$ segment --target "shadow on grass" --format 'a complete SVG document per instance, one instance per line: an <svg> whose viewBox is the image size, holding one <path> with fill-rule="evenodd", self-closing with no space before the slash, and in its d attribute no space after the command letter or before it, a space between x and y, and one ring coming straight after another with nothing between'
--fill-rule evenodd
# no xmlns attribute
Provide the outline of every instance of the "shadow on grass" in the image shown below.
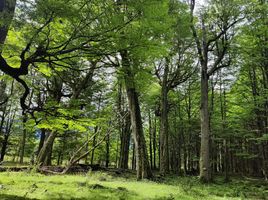
<svg viewBox="0 0 268 200"><path fill-rule="evenodd" d="M98 184L89 184L82 182L78 184L79 188L85 192L83 195L79 194L79 197L74 194L72 195L65 195L67 194L61 192L55 193L50 193L49 195L49 199L52 200L65 199L86 200L90 199L95 200L122 200L134 199L139 195L123 187L119 187L115 188L105 186Z"/></svg>
<svg viewBox="0 0 268 200"><path fill-rule="evenodd" d="M36 199L24 197L13 195L4 194L0 194L0 199L3 200L38 200Z"/></svg>

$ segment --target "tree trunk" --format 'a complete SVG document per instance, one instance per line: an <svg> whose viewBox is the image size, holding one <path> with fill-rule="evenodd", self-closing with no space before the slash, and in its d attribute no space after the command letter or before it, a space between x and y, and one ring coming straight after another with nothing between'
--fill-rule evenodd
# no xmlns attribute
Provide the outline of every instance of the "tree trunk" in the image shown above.
<svg viewBox="0 0 268 200"><path fill-rule="evenodd" d="M5 120L6 115L7 107L5 106L2 111L1 121L0 126L0 133L2 133L2 130L4 126ZM2 147L0 157L0 161L3 161L4 153L5 155L5 151L7 144L7 140L5 143L6 134L4 134L4 140L2 142Z"/></svg>
<svg viewBox="0 0 268 200"><path fill-rule="evenodd" d="M258 129L257 136L258 137L262 137L263 134L265 134L265 117L265 113L260 110L263 108L263 105L260 105L258 101L260 94L259 96L257 77L256 70L254 66L253 67L249 69L249 74L251 81L252 93L254 102L256 117L256 125ZM258 144L257 143L258 147L259 156L261 160L261 169L262 173L266 180L268 180L268 162L265 155L265 147L264 142L260 142L262 143Z"/></svg>
<svg viewBox="0 0 268 200"><path fill-rule="evenodd" d="M14 121L15 115L16 112L14 111L15 112L11 115L9 117L5 124L4 140L2 142L2 147L0 157L0 161L3 161L4 160L4 156L5 156L8 144L8 140L10 135L11 129L12 126ZM0 131L2 131L5 117L6 108L5 108L2 114L3 114L2 119L0 126ZM11 106L8 111L7 112L7 113L11 113Z"/></svg>
<svg viewBox="0 0 268 200"><path fill-rule="evenodd" d="M115 164L115 168L118 168L119 166L119 145L120 137L119 135L116 139L116 153Z"/></svg>
<svg viewBox="0 0 268 200"><path fill-rule="evenodd" d="M41 149L39 153L36 161L36 165L39 166L43 166L45 164L45 160L47 156L47 153L53 145L53 143L57 135L57 132L53 131L51 132L50 132Z"/></svg>
<svg viewBox="0 0 268 200"><path fill-rule="evenodd" d="M94 161L95 149L96 147L97 133L99 131L99 127L97 125L94 129L94 135L92 143L92 147L91 160L91 165L93 165ZM98 97L97 113L97 115L98 117L100 113L101 101L102 97L102 93L100 93Z"/></svg>
<svg viewBox="0 0 268 200"><path fill-rule="evenodd" d="M96 144L96 134L98 130L98 126L96 126L94 130L94 134L92 144L92 148L91 157L90 164L93 165L94 163L95 148Z"/></svg>
<svg viewBox="0 0 268 200"><path fill-rule="evenodd" d="M52 157L53 149L54 139L53 141L48 147L46 151L46 156L45 160L43 164L45 166L51 166L52 164Z"/></svg>
<svg viewBox="0 0 268 200"><path fill-rule="evenodd" d="M162 84L161 99L161 107L160 126L160 173L163 175L167 174L169 171L169 158L168 131L168 90L167 81L169 70L169 63L167 59L166 60Z"/></svg>
<svg viewBox="0 0 268 200"><path fill-rule="evenodd" d="M38 149L37 154L38 156L43 146L45 140L46 134L46 130L45 129L41 129L40 137Z"/></svg>
<svg viewBox="0 0 268 200"><path fill-rule="evenodd" d="M24 113L23 115L23 131L21 143L20 153L20 157L19 162L22 163L23 163L24 154L25 150L26 137L27 131L26 132L26 127L25 123L27 122L27 117Z"/></svg>
<svg viewBox="0 0 268 200"><path fill-rule="evenodd" d="M150 168L149 163L146 145L143 129L140 108L138 94L135 87L133 70L132 71L128 56L127 51L122 51L124 52L121 52L122 61L122 65L124 73L125 84L127 95L130 113L132 130L134 138L136 159L137 180L143 179L146 178L150 178L152 177L152 173Z"/></svg>
<svg viewBox="0 0 268 200"><path fill-rule="evenodd" d="M221 113L222 127L223 135L225 135L226 127L227 126L226 117L227 108L226 103L226 95L224 86L222 80L222 75L220 71L220 97ZM224 172L225 182L228 182L229 180L229 160L229 153L228 142L227 138L224 138L223 142L224 154Z"/></svg>
<svg viewBox="0 0 268 200"><path fill-rule="evenodd" d="M174 125L174 140L173 138L174 146L175 154L176 166L174 167L175 171L174 171L177 175L181 174L181 149L182 145L181 138L181 134L177 127L178 127L177 116L177 109L175 109L174 115L173 119L174 117L173 127Z"/></svg>
<svg viewBox="0 0 268 200"><path fill-rule="evenodd" d="M210 139L209 132L209 119L208 98L208 81L207 66L202 65L201 80L201 105L200 109L201 125L201 138L200 159L200 179L205 182L210 182L211 180L210 159L210 152L209 143Z"/></svg>
<svg viewBox="0 0 268 200"><path fill-rule="evenodd" d="M225 182L229 182L230 178L229 180L229 164L230 166L229 161L230 161L229 156L229 152L228 143L227 139L224 139L224 144L223 142L224 148L224 163L225 161L224 166L224 172Z"/></svg>
<svg viewBox="0 0 268 200"><path fill-rule="evenodd" d="M149 147L150 161L150 166L152 170L153 168L153 159L152 144L152 137L153 133L152 122L150 110L149 111Z"/></svg>
<svg viewBox="0 0 268 200"><path fill-rule="evenodd" d="M87 141L87 143L85 148L87 152L89 149L89 132L85 133L88 135L86 135ZM88 154L85 158L85 164L89 164L88 159Z"/></svg>
<svg viewBox="0 0 268 200"><path fill-rule="evenodd" d="M153 169L156 169L156 144L157 146L156 137L156 117L155 115L154 126L153 131L152 136L153 134L152 138L153 136Z"/></svg>
<svg viewBox="0 0 268 200"><path fill-rule="evenodd" d="M130 118L130 114L127 114L127 118L126 116L125 121L123 129L121 135L120 152L119 168L124 169L128 169L129 151L130 140L131 134L131 128L130 130L131 123Z"/></svg>
<svg viewBox="0 0 268 200"><path fill-rule="evenodd" d="M128 88L127 91L128 98L131 116L132 131L133 131L135 146L136 162L137 178L138 180L146 178L150 178L153 176L152 175L149 164L144 134L143 132L142 123L139 105L138 100L138 96L136 92L133 88L129 89Z"/></svg>
<svg viewBox="0 0 268 200"><path fill-rule="evenodd" d="M6 152L8 144L9 134L5 134L4 137L3 142L2 140L2 145L0 157L0 161L1 163L4 159Z"/></svg>
<svg viewBox="0 0 268 200"><path fill-rule="evenodd" d="M110 137L111 136L107 135L106 140L106 156L105 167L108 168L109 167L110 157Z"/></svg>
<svg viewBox="0 0 268 200"><path fill-rule="evenodd" d="M136 170L136 160L135 157L136 159L135 152L135 144L133 139L132 143L133 147L132 152L132 170Z"/></svg>
<svg viewBox="0 0 268 200"><path fill-rule="evenodd" d="M212 132L212 122L214 110L215 88L215 87L217 83L217 78L218 78L217 76L214 84L213 76L212 76L210 81L211 89L210 103L209 116L209 132L211 133L210 140L210 152L212 163L211 170L212 172L216 172L219 170L217 169L218 161L219 151L217 151L218 146L216 141L215 138L216 138L215 133Z"/></svg>

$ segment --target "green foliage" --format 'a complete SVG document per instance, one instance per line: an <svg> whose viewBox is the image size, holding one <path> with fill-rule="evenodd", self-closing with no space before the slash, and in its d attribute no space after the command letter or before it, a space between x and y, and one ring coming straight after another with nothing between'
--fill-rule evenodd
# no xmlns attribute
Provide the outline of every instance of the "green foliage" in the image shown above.
<svg viewBox="0 0 268 200"><path fill-rule="evenodd" d="M125 79L125 73L122 69L122 52L127 51L130 71L134 76L133 84L139 96L147 145L149 140L148 112L156 130L156 140L159 140L161 85L164 68L160 63L168 58L170 62L168 80L177 73L173 81L179 81L181 75L191 72L191 78L168 92L168 116L170 141L178 143L170 145L170 149L180 156L181 167L198 168L200 140L200 73L194 70L198 59L190 26L189 6L185 1L169 0L129 0L123 1L105 0L80 0L76 1L56 0L40 0L36 1L18 1L15 16L11 25L1 54L12 68L18 68L26 59L30 64L28 68L28 75L20 76L30 88L30 93L25 100L29 108L27 112L27 122L23 125L19 104L19 100L23 91L16 81L6 75L0 74L0 103L7 99L0 107L1 127L0 144L2 148L7 124L14 122L8 139L7 160L16 160L22 148L22 136L24 125L27 131L24 156L28 162L35 153L39 144L40 130L57 132L58 135L54 142L52 158L53 164L64 164L77 149L96 133L96 142L110 132L109 145L104 142L95 149L94 162L103 164L106 158L106 147L110 148L110 166L117 166L120 152L120 141L124 128L120 122L125 120L124 116L128 109L126 93L122 92L122 113L119 113L118 87L133 81ZM223 41L227 38L228 47L227 56L219 65L229 65L211 76L210 84L210 128L214 152L221 160L213 160L212 164L224 165L223 145L225 140L235 160L251 162L260 158L260 153L253 150L266 145L268 140L267 127L261 127L258 122L267 120L267 32L267 4L254 0L211 0L193 15L201 21L196 23L197 33L200 39L212 40L209 47L209 66L223 49ZM20 174L18 191L19 196L42 198L51 195L56 198L72 198L75 193L83 199L87 195L93 198L129 199L133 198L148 199L225 199L242 199L254 196L235 183L229 187L225 185L223 193L217 185L202 186L194 179L184 178L163 184L148 182L137 183L132 181L118 180L110 180L102 184L95 180L91 181L82 177L66 176L61 183L57 177L39 177L43 182L36 183L31 176L26 177L31 184L23 183L25 174ZM227 24L239 19L237 29L231 28L220 36L220 40L213 40L224 29ZM202 19L207 30L207 35L203 34L201 24ZM57 187L51 188L45 182L46 178ZM10 181L10 190L4 190L9 196L14 189ZM94 142L89 140L87 148L94 147ZM48 187L48 191L41 191L42 186ZM155 76L159 65L159 77ZM157 159L159 152L157 143L156 148ZM265 196L265 191L260 191L261 195ZM32 174L35 179L39 176ZM62 189L59 193L55 189ZM15 117L12 122L13 113Z"/></svg>

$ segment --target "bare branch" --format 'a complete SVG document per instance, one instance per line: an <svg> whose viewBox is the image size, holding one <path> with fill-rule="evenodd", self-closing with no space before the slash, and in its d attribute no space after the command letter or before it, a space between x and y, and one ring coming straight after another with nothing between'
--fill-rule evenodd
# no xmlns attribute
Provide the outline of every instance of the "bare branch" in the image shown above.
<svg viewBox="0 0 268 200"><path fill-rule="evenodd" d="M224 26L224 29L213 38L209 39L207 43L207 47L208 46L213 42L217 41L220 37L227 33L227 31L237 23L243 20L245 17L241 17L243 18L237 18L239 19L235 20L230 24L228 26Z"/></svg>

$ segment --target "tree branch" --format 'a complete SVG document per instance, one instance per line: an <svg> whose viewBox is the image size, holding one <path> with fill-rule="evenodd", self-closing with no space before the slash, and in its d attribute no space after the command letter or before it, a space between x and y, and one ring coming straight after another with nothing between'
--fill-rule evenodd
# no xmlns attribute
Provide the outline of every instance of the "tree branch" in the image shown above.
<svg viewBox="0 0 268 200"><path fill-rule="evenodd" d="M199 59L201 63L204 63L204 57L202 51L201 43L198 37L197 32L194 25L194 14L193 14L195 6L195 0L191 0L190 7L190 21L191 25L190 26L193 34L193 38L194 37L197 48Z"/></svg>
<svg viewBox="0 0 268 200"><path fill-rule="evenodd" d="M213 42L217 41L220 37L227 33L227 31L237 23L245 18L246 17L241 17L243 18L238 18L238 19L233 21L232 23L227 26L225 26L223 30L213 38L209 39L207 43L207 47L208 46Z"/></svg>

